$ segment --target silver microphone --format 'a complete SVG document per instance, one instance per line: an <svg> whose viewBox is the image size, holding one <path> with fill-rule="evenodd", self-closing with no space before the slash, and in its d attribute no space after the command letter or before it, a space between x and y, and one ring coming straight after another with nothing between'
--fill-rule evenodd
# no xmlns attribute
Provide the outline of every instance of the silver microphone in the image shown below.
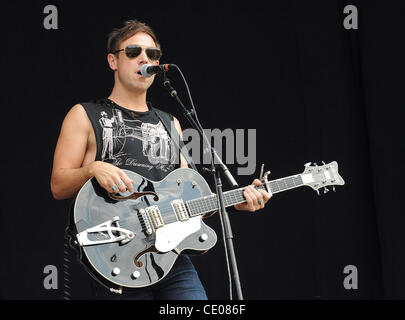
<svg viewBox="0 0 405 320"><path fill-rule="evenodd" d="M140 70L141 75L144 77L148 78L155 74L163 73L167 71L169 71L172 66L171 64L154 65L148 64L143 64Z"/></svg>

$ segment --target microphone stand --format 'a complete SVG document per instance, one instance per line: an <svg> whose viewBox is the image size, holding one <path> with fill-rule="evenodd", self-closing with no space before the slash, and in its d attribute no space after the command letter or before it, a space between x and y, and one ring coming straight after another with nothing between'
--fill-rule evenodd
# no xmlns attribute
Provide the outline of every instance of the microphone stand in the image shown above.
<svg viewBox="0 0 405 320"><path fill-rule="evenodd" d="M225 240L225 244L227 255L230 259L231 271L232 276L236 290L238 300L243 300L241 285L240 281L233 243L233 235L228 214L225 207L220 172L221 170L225 175L225 176L233 188L235 188L239 186L226 166L218 155L216 151L212 146L198 120L194 119L195 110L190 110L186 108L180 98L178 97L177 92L172 86L165 72L161 75L163 84L170 94L178 103L180 105L185 116L193 127L198 131L203 138L204 141L210 149L211 153L211 170L208 170L213 174L219 206L219 212L221 220L223 224L223 229ZM180 70L176 65L173 65L181 74Z"/></svg>

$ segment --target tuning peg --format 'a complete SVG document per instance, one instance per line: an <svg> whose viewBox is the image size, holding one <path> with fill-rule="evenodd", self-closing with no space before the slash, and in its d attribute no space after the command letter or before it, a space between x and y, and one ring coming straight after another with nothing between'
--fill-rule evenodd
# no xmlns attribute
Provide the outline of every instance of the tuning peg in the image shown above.
<svg viewBox="0 0 405 320"><path fill-rule="evenodd" d="M328 193L329 192L329 188L328 190L325 186L324 189L324 194Z"/></svg>
<svg viewBox="0 0 405 320"><path fill-rule="evenodd" d="M336 186L332 186L333 193L334 192L336 192L335 187Z"/></svg>
<svg viewBox="0 0 405 320"><path fill-rule="evenodd" d="M332 167L331 166L327 166L327 164L323 161L322 160L323 165L327 168L324 169L328 170Z"/></svg>
<svg viewBox="0 0 405 320"><path fill-rule="evenodd" d="M316 191L319 197L320 196L322 195L320 193L319 190L316 190Z"/></svg>
<svg viewBox="0 0 405 320"><path fill-rule="evenodd" d="M304 166L305 167L309 167L311 164L311 162L307 162L309 163L305 163Z"/></svg>

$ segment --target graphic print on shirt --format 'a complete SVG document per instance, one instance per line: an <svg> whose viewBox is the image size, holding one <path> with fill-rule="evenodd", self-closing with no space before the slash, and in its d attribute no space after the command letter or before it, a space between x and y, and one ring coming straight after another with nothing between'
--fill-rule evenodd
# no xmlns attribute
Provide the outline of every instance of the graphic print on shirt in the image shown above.
<svg viewBox="0 0 405 320"><path fill-rule="evenodd" d="M99 120L99 122L103 129L103 136L102 134L103 139L102 160L106 159L105 158L107 149L108 149L108 158L113 159L114 159L113 152L113 124L115 120L113 116L110 120L108 117L107 113L103 111L101 113L101 117Z"/></svg>
<svg viewBox="0 0 405 320"><path fill-rule="evenodd" d="M123 164L136 166L136 160L131 158L126 157L130 155L125 148L126 143L133 139L139 139L142 143L142 154L147 157L150 164L149 170L156 166L164 171L171 170L170 164L174 163L175 159L174 145L169 135L160 121L156 124L141 121L136 119L132 120L124 119L121 110L113 109L113 115L110 119L105 111L100 112L99 122L103 130L102 137L102 150L101 157L102 161L107 160L113 160L113 165L119 165ZM168 164L170 168L165 168ZM121 162L125 160L125 164Z"/></svg>

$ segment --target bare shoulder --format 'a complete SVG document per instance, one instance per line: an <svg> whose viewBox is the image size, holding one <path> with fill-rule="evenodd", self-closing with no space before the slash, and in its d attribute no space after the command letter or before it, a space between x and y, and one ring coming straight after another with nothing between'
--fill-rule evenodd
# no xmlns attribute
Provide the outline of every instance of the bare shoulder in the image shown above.
<svg viewBox="0 0 405 320"><path fill-rule="evenodd" d="M89 120L86 112L81 104L76 104L70 109L65 118L65 120L72 121L76 121L80 124L90 124L90 120Z"/></svg>
<svg viewBox="0 0 405 320"><path fill-rule="evenodd" d="M69 110L64 119L62 125L62 132L67 130L68 131L75 131L81 134L85 133L89 133L91 129L91 123L88 117L86 112L81 104L76 104Z"/></svg>
<svg viewBox="0 0 405 320"><path fill-rule="evenodd" d="M88 140L91 128L91 123L82 105L76 104L67 113L63 121L60 133L57 143L54 156L54 167L59 168L79 168L85 156L88 144Z"/></svg>

